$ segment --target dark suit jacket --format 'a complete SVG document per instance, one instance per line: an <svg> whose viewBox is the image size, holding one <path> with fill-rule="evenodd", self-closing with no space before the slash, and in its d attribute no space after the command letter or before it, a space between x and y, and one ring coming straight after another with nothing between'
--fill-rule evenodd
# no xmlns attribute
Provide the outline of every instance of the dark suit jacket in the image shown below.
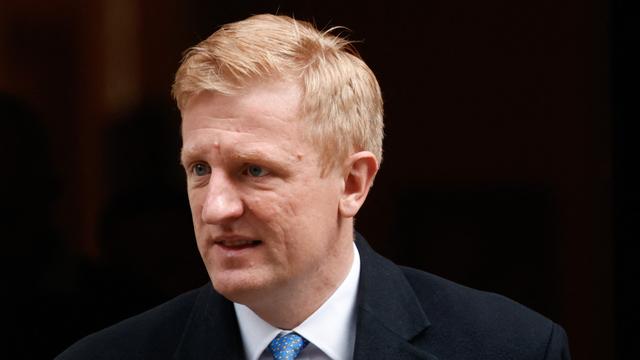
<svg viewBox="0 0 640 360"><path fill-rule="evenodd" d="M396 360L411 359L570 359L565 332L561 327L540 315L502 296L471 289L418 270L396 266L373 251L358 233L356 239L361 259L361 272L358 292L357 325L354 359L392 359ZM207 284L146 312L82 339L56 358L61 360L76 359L244 359L244 353L233 305Z"/></svg>

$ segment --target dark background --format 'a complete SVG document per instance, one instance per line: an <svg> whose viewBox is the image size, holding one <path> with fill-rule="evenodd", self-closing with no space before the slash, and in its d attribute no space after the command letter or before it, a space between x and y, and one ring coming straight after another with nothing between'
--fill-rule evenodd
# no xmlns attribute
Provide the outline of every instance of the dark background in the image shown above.
<svg viewBox="0 0 640 360"><path fill-rule="evenodd" d="M640 176L636 167L638 114L634 101L637 21L625 1L584 0L388 1L288 1L122 0L82 1L0 1L0 117L2 140L2 292L7 301L1 319L9 331L3 351L13 358L50 358L82 336L162 302L207 280L195 245L181 169L178 164L179 115L168 93L183 50L208 36L222 24L262 12L277 12L316 22L319 27L347 25L361 53L381 82L386 110L385 159L370 198L358 218L357 227L377 250L399 263L421 268L476 288L502 293L557 321L568 331L574 359L632 358L638 354L635 305L639 297L632 294L638 268L633 240L638 238Z"/></svg>

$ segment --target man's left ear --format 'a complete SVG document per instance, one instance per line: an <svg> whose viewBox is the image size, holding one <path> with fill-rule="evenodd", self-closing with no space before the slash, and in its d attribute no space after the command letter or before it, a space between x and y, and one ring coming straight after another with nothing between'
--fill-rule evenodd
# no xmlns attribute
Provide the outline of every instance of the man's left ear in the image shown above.
<svg viewBox="0 0 640 360"><path fill-rule="evenodd" d="M344 164L343 171L344 188L339 205L339 209L340 215L346 218L354 217L364 202L367 196L379 167L378 161L373 153L366 151L362 151L353 154L347 158Z"/></svg>

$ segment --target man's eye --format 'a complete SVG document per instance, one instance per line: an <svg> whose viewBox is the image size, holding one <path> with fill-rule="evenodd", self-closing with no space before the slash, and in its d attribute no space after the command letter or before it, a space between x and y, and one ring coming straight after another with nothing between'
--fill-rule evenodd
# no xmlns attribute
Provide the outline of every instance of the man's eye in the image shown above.
<svg viewBox="0 0 640 360"><path fill-rule="evenodd" d="M204 176L210 173L210 167L207 165L202 163L198 163L193 166L192 171L196 176Z"/></svg>
<svg viewBox="0 0 640 360"><path fill-rule="evenodd" d="M254 177L261 177L269 174L269 172L265 169L259 166L255 165L249 165L246 169L247 176L248 175Z"/></svg>

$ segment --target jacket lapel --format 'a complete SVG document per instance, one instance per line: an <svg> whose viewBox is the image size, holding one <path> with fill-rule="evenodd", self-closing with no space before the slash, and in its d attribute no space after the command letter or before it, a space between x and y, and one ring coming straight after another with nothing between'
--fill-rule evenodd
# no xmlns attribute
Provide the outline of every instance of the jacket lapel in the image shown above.
<svg viewBox="0 0 640 360"><path fill-rule="evenodd" d="M234 308L232 303L213 290L211 283L202 288L194 306L180 343L174 357L181 360L219 359L240 360L245 358L241 337Z"/></svg>
<svg viewBox="0 0 640 360"><path fill-rule="evenodd" d="M416 297L415 293L399 267L376 253L372 250L361 235L356 232L356 242L361 260L361 268L358 292L358 306L356 336L354 355L354 360L375 359L392 359L396 360L425 359L436 360L435 356L413 345L417 341L425 336L426 330L430 324L428 319Z"/></svg>

